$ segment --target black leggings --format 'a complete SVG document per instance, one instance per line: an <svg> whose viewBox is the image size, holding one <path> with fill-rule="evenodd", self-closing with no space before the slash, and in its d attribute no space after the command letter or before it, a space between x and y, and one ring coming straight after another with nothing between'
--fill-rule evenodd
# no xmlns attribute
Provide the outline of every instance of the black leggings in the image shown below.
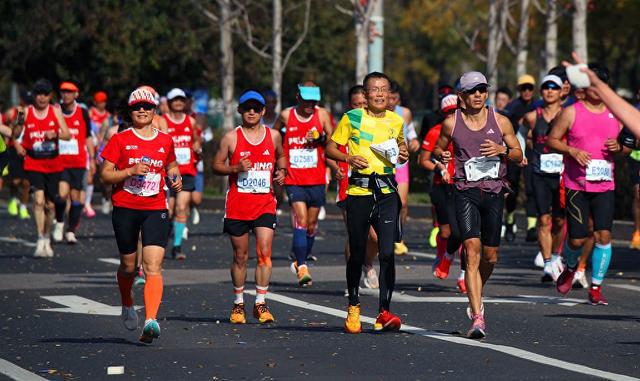
<svg viewBox="0 0 640 381"><path fill-rule="evenodd" d="M508 213L514 212L517 206L517 201L520 189L520 175L523 173L524 177L525 193L526 197L525 202L525 209L527 217L537 217L537 212L534 194L533 179L533 171L532 166L528 166L523 169L515 163L511 161L507 161L507 179L511 186L512 192L508 193L505 202L505 208Z"/></svg>
<svg viewBox="0 0 640 381"><path fill-rule="evenodd" d="M350 257L347 263L346 275L350 306L359 304L359 284L366 253L369 228L372 225L378 236L378 256L380 265L379 298L379 310L389 310L391 299L395 284L394 243L399 240L399 196L395 193L377 196L377 203L372 195L368 196L348 196L346 200L347 227L349 238Z"/></svg>

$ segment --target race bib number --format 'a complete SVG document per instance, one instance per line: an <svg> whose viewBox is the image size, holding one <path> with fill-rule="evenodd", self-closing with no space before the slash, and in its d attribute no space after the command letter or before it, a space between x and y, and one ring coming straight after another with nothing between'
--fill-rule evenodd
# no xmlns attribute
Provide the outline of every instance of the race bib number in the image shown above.
<svg viewBox="0 0 640 381"><path fill-rule="evenodd" d="M146 176L131 176L125 180L123 187L124 190L128 192L139 196L148 197L156 195L160 192L161 174L159 173L147 173Z"/></svg>
<svg viewBox="0 0 640 381"><path fill-rule="evenodd" d="M550 154L540 154L540 168L541 172L545 173L554 174L558 174L562 173L563 169L563 157L561 154L554 153Z"/></svg>
<svg viewBox="0 0 640 381"><path fill-rule="evenodd" d="M475 157L466 161L464 165L466 178L467 181L479 181L485 179L496 179L499 177L500 159L496 157Z"/></svg>
<svg viewBox="0 0 640 381"><path fill-rule="evenodd" d="M318 155L316 147L311 149L292 149L289 151L290 161L290 168L316 168L318 164Z"/></svg>
<svg viewBox="0 0 640 381"><path fill-rule="evenodd" d="M175 150L176 160L179 165L185 165L190 163L191 161L191 152L192 152L191 148L187 147L184 147L180 148L175 148Z"/></svg>
<svg viewBox="0 0 640 381"><path fill-rule="evenodd" d="M43 159L56 157L58 154L58 143L54 140L46 140L41 142L35 142L32 148L29 152L30 156L36 159Z"/></svg>
<svg viewBox="0 0 640 381"><path fill-rule="evenodd" d="M613 174L611 162L604 160L595 159L590 161L586 169L586 181L613 181Z"/></svg>
<svg viewBox="0 0 640 381"><path fill-rule="evenodd" d="M271 189L271 180L270 182L271 175L271 171L249 171L245 172L238 173L237 185L239 193L269 193Z"/></svg>
<svg viewBox="0 0 640 381"><path fill-rule="evenodd" d="M69 139L71 140L59 140L59 154L62 155L78 155L79 151L78 140L74 139Z"/></svg>

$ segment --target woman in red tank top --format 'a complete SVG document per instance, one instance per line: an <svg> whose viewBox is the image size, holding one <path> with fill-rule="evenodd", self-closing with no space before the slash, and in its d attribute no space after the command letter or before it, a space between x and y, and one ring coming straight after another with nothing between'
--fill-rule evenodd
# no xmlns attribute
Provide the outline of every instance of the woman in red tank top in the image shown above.
<svg viewBox="0 0 640 381"><path fill-rule="evenodd" d="M227 133L222 139L213 163L213 169L216 174L229 176L229 189L227 193L224 226L224 232L230 235L234 258L231 269L235 298L230 318L230 323L241 324L246 322L243 294L246 279L249 248L249 231L253 230L256 236L256 249L258 261L256 272L256 299L252 314L261 324L273 322L274 318L266 304L265 299L271 275L271 258L272 244L276 223L276 201L273 189L273 181L283 185L286 172L286 158L283 151L280 135L260 123L264 111L265 101L262 95L256 91L250 90L243 93L239 100L238 112L242 115L242 125Z"/></svg>

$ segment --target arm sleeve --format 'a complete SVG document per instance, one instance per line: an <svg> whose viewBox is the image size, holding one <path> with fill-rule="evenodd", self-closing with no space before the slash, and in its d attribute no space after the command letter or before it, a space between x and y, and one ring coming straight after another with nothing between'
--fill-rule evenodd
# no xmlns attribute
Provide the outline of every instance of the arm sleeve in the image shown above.
<svg viewBox="0 0 640 381"><path fill-rule="evenodd" d="M336 144L345 146L348 142L348 141L351 136L351 123L349 119L347 114L345 113L341 119L338 125L334 131L331 138Z"/></svg>
<svg viewBox="0 0 640 381"><path fill-rule="evenodd" d="M629 129L625 127L626 128L623 128L618 137L618 140L620 144L628 148L632 149L636 149L636 140L635 136L631 133Z"/></svg>

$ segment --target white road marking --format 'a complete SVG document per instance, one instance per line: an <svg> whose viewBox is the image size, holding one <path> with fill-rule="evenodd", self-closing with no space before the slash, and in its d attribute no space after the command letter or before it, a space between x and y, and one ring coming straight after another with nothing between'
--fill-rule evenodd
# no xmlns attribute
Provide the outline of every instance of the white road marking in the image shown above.
<svg viewBox="0 0 640 381"><path fill-rule="evenodd" d="M0 242L21 244L28 247L36 247L37 245L38 244L32 242L21 239L14 237L9 237L3 236L5 237L0 237Z"/></svg>
<svg viewBox="0 0 640 381"><path fill-rule="evenodd" d="M421 328L402 324L401 331L408 333L452 343L487 349L502 353L522 359L527 360L546 366L550 366L594 377L598 377L618 381L640 381L640 379L621 374L618 374L560 360L506 345L492 344L480 341L476 341L462 337L431 331ZM342 318L346 318L346 312L338 309L310 303L289 297L273 293L269 293L268 299L296 307L327 314L335 317ZM361 316L361 321L370 324L375 324L375 319L370 317ZM255 291L247 289L246 294L255 295Z"/></svg>
<svg viewBox="0 0 640 381"><path fill-rule="evenodd" d="M98 262L99 261L115 265L120 265L120 260L116 258L98 258Z"/></svg>
<svg viewBox="0 0 640 381"><path fill-rule="evenodd" d="M432 259L434 259L436 258L436 254L426 253L414 251L410 251L406 254L417 257Z"/></svg>
<svg viewBox="0 0 640 381"><path fill-rule="evenodd" d="M608 286L617 288L635 291L640 291L640 287L638 286L629 285L625 284L613 284L609 283Z"/></svg>
<svg viewBox="0 0 640 381"><path fill-rule="evenodd" d="M52 308L38 309L41 311L56 312L97 315L112 316L121 316L121 306L112 306L101 303L82 297L75 295L59 295L57 296L40 296L43 298L52 302L66 306L65 308ZM140 306L136 306L136 309L140 309Z"/></svg>
<svg viewBox="0 0 640 381"><path fill-rule="evenodd" d="M28 371L10 362L0 358L0 374L4 375L14 380L19 381L47 381L46 379Z"/></svg>

